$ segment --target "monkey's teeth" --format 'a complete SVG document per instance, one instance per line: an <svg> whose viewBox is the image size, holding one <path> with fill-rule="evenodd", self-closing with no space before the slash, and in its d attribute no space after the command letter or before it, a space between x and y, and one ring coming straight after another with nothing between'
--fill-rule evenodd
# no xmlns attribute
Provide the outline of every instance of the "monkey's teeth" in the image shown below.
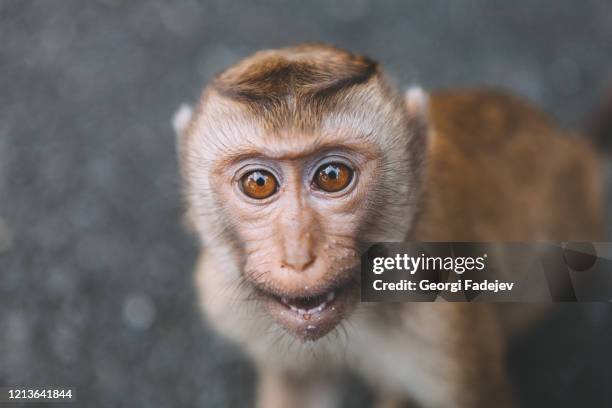
<svg viewBox="0 0 612 408"><path fill-rule="evenodd" d="M288 303L285 304L290 307L291 310L299 314L304 314L306 311Z"/></svg>
<svg viewBox="0 0 612 408"><path fill-rule="evenodd" d="M319 305L313 308L310 309L305 313L312 314L316 312L320 312L326 307L327 303L328 302L324 302Z"/></svg>

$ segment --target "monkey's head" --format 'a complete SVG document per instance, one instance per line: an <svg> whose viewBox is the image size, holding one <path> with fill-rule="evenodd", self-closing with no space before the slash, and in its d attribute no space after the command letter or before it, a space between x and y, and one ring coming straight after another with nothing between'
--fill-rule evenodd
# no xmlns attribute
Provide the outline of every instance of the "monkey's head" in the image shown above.
<svg viewBox="0 0 612 408"><path fill-rule="evenodd" d="M259 52L224 71L206 88L196 110L182 109L174 119L179 137L179 151L187 201L187 216L210 254L229 254L235 265L222 266L216 273L237 275L232 277L254 302L245 303L244 307L258 308L279 325L302 340L315 340L325 335L350 314L357 304L360 254L371 241L403 241L411 227L419 195L425 146L425 98L423 92L413 91L405 100L389 86L379 65L368 58L323 45L304 45L292 48Z"/></svg>

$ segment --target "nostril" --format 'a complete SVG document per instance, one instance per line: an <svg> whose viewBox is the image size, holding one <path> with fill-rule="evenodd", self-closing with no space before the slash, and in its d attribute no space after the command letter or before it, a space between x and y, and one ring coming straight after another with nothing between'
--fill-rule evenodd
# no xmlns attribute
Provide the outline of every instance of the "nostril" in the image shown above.
<svg viewBox="0 0 612 408"><path fill-rule="evenodd" d="M302 265L302 270L303 270L311 266L315 261L315 257L311 257L307 262Z"/></svg>

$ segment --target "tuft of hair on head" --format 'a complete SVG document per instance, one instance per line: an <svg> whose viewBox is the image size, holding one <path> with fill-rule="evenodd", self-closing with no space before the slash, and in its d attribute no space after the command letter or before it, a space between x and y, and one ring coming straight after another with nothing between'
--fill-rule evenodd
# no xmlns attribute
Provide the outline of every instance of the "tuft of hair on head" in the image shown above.
<svg viewBox="0 0 612 408"><path fill-rule="evenodd" d="M378 73L378 64L369 58L324 44L306 44L298 46L258 52L224 71L213 80L212 87L222 95L249 105L269 106L283 103L290 99L299 102L305 99L309 101L326 98L359 84L365 83Z"/></svg>

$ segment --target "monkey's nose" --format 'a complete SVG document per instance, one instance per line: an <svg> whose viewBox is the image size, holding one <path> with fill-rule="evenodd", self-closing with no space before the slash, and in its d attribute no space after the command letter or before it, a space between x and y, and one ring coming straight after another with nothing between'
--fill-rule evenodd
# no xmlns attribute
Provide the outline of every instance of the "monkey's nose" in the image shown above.
<svg viewBox="0 0 612 408"><path fill-rule="evenodd" d="M302 272L309 268L315 261L317 257L308 255L308 256L291 259L285 259L281 264L281 268L288 267L292 269L297 272Z"/></svg>

